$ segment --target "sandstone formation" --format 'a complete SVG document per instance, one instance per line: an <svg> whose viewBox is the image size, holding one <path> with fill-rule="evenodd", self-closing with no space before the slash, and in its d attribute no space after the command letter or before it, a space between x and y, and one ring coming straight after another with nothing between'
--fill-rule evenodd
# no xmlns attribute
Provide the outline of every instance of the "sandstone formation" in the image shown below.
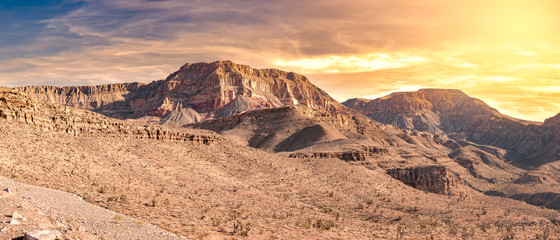
<svg viewBox="0 0 560 240"><path fill-rule="evenodd" d="M399 180L408 185L421 190L425 190L429 192L448 195L452 193L453 189L457 184L457 180L444 166L426 166L422 167L400 168L387 170L387 173L391 176Z"/></svg>
<svg viewBox="0 0 560 240"><path fill-rule="evenodd" d="M230 61L218 61L210 63L188 63L170 75L164 80L155 81L147 84L141 83L128 83L92 86L70 87L32 86L16 88L29 94L34 98L58 104L94 111L110 117L124 119L136 119L148 116L154 117L159 119L163 118L162 123L177 123L184 124L203 120L226 117L230 115L256 109L280 107L286 105L301 105L316 109L323 109L330 112L340 111L344 107L322 90L310 83L306 77L292 72L287 72L275 69L254 69L245 65L236 64Z"/></svg>

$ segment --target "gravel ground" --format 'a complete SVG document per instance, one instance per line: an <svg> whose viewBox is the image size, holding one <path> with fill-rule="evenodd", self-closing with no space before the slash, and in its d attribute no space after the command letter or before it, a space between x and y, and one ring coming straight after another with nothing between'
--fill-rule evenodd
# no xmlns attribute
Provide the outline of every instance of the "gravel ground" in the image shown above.
<svg viewBox="0 0 560 240"><path fill-rule="evenodd" d="M24 201L37 209L46 215L67 226L69 230L76 230L82 232L87 232L102 239L186 239L185 237L176 235L168 232L157 227L127 216L85 202L78 197L68 193L60 191L21 183L0 177L0 187L3 189L10 188L15 195L21 197Z"/></svg>

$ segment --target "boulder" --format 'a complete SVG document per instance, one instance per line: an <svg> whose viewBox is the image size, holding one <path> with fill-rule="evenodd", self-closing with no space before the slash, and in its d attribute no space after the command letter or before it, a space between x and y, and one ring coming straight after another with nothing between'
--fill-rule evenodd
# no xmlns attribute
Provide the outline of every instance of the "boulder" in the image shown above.
<svg viewBox="0 0 560 240"><path fill-rule="evenodd" d="M35 230L30 232L26 232L23 239L26 240L53 240L62 239L62 234L60 231L54 230Z"/></svg>

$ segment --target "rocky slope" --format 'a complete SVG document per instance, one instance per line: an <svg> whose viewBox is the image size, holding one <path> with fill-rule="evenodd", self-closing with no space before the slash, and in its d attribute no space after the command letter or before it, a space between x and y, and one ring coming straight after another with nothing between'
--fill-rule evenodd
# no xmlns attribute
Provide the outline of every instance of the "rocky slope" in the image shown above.
<svg viewBox="0 0 560 240"><path fill-rule="evenodd" d="M359 116L345 113L330 113L301 106L290 106L279 108L253 111L218 119L187 125L188 128L197 128L215 131L226 138L238 143L292 158L308 159L339 159L352 164L364 166L371 169L382 169L395 178L410 186L439 194L462 194L474 190L479 192L498 191L505 197L538 194L545 192L560 192L559 178L547 177L548 181L527 181L525 176L556 176L560 166L547 164L541 169L523 169L511 164L510 157L518 155L513 151L486 145L478 144L464 140L455 141L444 134L422 132L412 129L401 130L395 127L368 120ZM531 203L540 203L529 198L522 198Z"/></svg>
<svg viewBox="0 0 560 240"><path fill-rule="evenodd" d="M242 144L270 152L296 152L318 153L324 149L336 155L336 151L339 156L344 152L350 152L355 151L357 155L368 154L368 149L377 149L390 142L396 145L407 144L396 135L402 131L394 127L373 122L367 119L344 113L331 113L321 110L316 110L302 106L288 106L279 108L253 111L224 118L187 125L187 127L211 130Z"/></svg>
<svg viewBox="0 0 560 240"><path fill-rule="evenodd" d="M142 118L169 124L183 124L197 121L224 117L242 112L256 109L280 107L286 105L302 105L315 109L322 109L332 112L338 111L345 108L325 92L312 84L306 77L292 72L287 72L275 69L254 69L248 66L234 63L230 61L217 61L210 63L188 63L170 75L164 80L155 81L147 84L141 83L127 83L95 86L65 87L35 86L21 87L17 89L29 94L35 98L53 103L90 110L111 117L123 119L135 119Z"/></svg>
<svg viewBox="0 0 560 240"><path fill-rule="evenodd" d="M560 160L558 149L559 128L558 116L550 119L544 124L516 119L500 113L495 109L478 99L470 97L459 90L435 89L422 89L415 92L397 92L384 97L373 100L359 99L350 99L342 104L360 112L377 121L396 126L402 129L412 129L434 133L444 133L456 140L465 140L485 145L489 145L509 150L508 160L518 160L520 164L527 163L536 165L551 161Z"/></svg>
<svg viewBox="0 0 560 240"><path fill-rule="evenodd" d="M510 181L520 176L524 171L503 162L500 158L504 153L490 148L465 142L458 143L449 139L444 135L438 135L408 131L403 131L389 125L384 125L355 116L343 113L333 114L300 106L292 106L274 109L253 111L220 119L191 124L186 127L212 130L229 139L248 146L290 157L306 159L315 158L321 159L334 158L361 165L388 170L396 168L418 167L438 165L446 168L461 178L463 182L475 189L482 191L489 190L487 185L496 182ZM424 184L410 184L417 187ZM440 191L447 194L451 191Z"/></svg>
<svg viewBox="0 0 560 240"><path fill-rule="evenodd" d="M359 149L372 154L355 156L357 161L343 161L335 158L345 156L336 154L325 157L290 158L233 143L227 134L216 144L203 144L193 141L133 137L125 131L106 134L98 121L106 118L97 114L51 104L35 103L25 95L9 91L1 96L6 100L0 108L6 117L0 119L0 174L16 181L62 190L79 196L85 201L136 218L140 222L131 222L128 218L115 214L110 221L123 226L129 224L142 228L144 223L151 223L175 233L194 239L238 239L246 235L251 239L367 239L371 238L452 239L461 237L498 239L513 234L522 239L533 239L538 234L558 234L557 229L549 230L560 217L557 212L538 208L518 201L489 196L465 187L465 183L477 187L484 187L489 182L469 176L469 171L445 154L463 147L442 136L412 131L402 131L394 127L381 125L359 118L302 107L287 107L254 111L212 121L227 131L267 133L278 132L283 137L269 142L273 145L293 136L302 137L314 132L319 133L299 143L313 143L303 148L287 143L282 147L305 153L328 149L335 153L353 143L361 147L361 140L379 144ZM421 169L399 181L387 174L387 169ZM69 214L76 217L61 219L69 226L82 223L80 211L69 208ZM443 189L460 194L447 196L414 189L432 186L429 190ZM82 129L96 129L90 132L66 131L75 121ZM216 136L203 130L183 129L187 133ZM104 229L94 223L82 229ZM157 126L163 131L177 131L164 126ZM439 165L435 171L421 167ZM64 202L54 202L53 206L65 206ZM481 161L472 164L485 164L492 161ZM116 235L110 235L106 238L119 239ZM127 125L127 121L112 120ZM286 134L279 130L294 131ZM132 122L129 126L142 126Z"/></svg>

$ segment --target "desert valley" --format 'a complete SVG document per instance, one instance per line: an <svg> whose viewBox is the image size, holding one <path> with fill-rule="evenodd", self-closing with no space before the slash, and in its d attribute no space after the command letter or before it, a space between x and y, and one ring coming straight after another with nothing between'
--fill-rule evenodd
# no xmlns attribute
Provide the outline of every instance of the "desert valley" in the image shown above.
<svg viewBox="0 0 560 240"><path fill-rule="evenodd" d="M258 69L228 61L188 63L164 79L146 83L126 83L76 87L29 86L0 89L0 188L7 189L0 194L0 239L17 239L34 230L48 230L62 239L468 239L559 239L560 228L560 114L541 122L522 120L503 114L484 102L455 89L423 89L407 92L396 92L377 99L354 98L340 103L301 74L274 69Z"/></svg>

